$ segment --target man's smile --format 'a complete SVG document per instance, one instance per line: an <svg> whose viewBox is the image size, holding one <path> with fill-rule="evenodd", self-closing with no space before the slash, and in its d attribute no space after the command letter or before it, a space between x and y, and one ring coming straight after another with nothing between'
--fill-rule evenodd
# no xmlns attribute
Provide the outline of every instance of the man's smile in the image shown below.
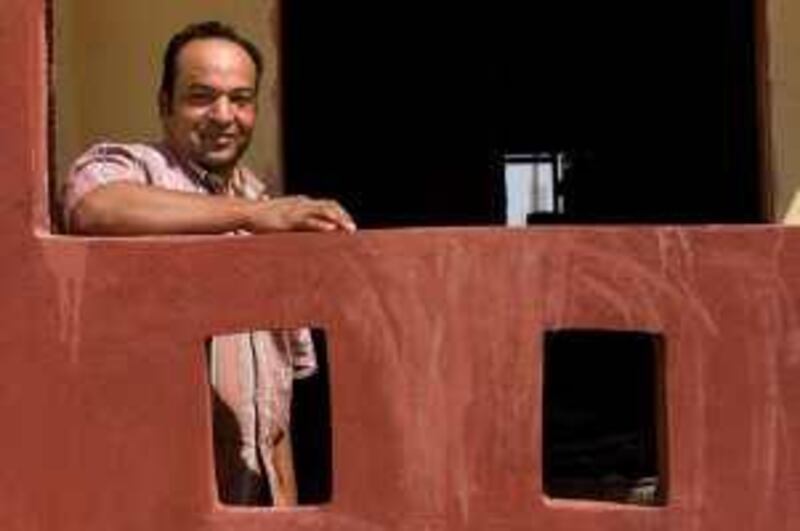
<svg viewBox="0 0 800 531"><path fill-rule="evenodd" d="M225 148L234 145L238 137L237 133L213 133L211 134L207 134L202 137L205 144L213 148Z"/></svg>

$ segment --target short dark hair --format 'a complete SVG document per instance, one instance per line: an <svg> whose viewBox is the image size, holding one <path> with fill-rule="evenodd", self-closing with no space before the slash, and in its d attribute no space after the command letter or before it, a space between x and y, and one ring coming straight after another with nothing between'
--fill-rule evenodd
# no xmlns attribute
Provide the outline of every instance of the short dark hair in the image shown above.
<svg viewBox="0 0 800 531"><path fill-rule="evenodd" d="M263 59L260 51L253 43L239 34L233 27L215 20L191 24L172 36L166 48L163 58L163 66L160 91L166 98L166 109L161 109L163 113L171 111L174 95L174 87L177 74L177 60L180 50L191 41L205 39L222 39L235 43L245 50L255 65L256 71L256 87L259 85L263 70Z"/></svg>

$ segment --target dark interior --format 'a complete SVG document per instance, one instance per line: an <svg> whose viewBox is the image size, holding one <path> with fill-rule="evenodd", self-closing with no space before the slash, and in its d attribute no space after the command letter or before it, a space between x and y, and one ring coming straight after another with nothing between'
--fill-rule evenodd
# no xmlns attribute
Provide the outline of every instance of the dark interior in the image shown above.
<svg viewBox="0 0 800 531"><path fill-rule="evenodd" d="M662 443L666 420L663 365L665 352L663 337L645 332L573 329L548 332L545 337L543 373L542 456L543 485L545 494L558 498L591 499L653 505L663 504L667 498L666 445Z"/></svg>
<svg viewBox="0 0 800 531"><path fill-rule="evenodd" d="M763 196L759 179L753 0L645 2L626 0L610 3L552 0L471 4L450 1L393 3L292 0L282 6L285 151L288 191L336 197L352 212L362 227L503 223L502 157L505 153L553 151L567 152L572 164L565 181L566 210L559 222L762 222Z"/></svg>

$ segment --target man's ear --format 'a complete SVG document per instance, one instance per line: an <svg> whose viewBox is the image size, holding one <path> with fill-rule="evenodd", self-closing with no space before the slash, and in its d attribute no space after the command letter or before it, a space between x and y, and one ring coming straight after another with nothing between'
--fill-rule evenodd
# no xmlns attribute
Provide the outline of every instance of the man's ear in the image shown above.
<svg viewBox="0 0 800 531"><path fill-rule="evenodd" d="M168 116L170 114L170 110L169 99L165 91L161 90L158 95L158 104L159 116L162 117Z"/></svg>

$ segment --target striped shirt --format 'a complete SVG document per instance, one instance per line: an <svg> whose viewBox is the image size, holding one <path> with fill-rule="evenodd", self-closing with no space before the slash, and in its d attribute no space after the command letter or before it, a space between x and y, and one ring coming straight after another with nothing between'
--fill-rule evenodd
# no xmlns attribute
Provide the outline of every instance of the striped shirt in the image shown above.
<svg viewBox="0 0 800 531"><path fill-rule="evenodd" d="M220 457L217 447L218 461L240 460L251 473L238 474L217 467L223 499L231 503L254 503L259 495L259 481L268 483L274 495L281 491L280 471L276 470L271 451L277 441L288 434L293 379L305 377L316 372L317 362L309 329L276 331L253 331L214 336L209 345L209 375L211 384L223 407L233 413L238 426L228 429L239 433L220 433L222 423L215 418L215 444L235 449L236 456ZM210 195L232 195L256 200L268 199L263 183L244 167L238 167L229 183L200 168L180 161L165 144L131 144L103 143L92 147L73 164L63 191L64 219L68 221L72 211L86 195L99 187L112 182L132 182L171 190ZM231 463L230 468L242 468Z"/></svg>

